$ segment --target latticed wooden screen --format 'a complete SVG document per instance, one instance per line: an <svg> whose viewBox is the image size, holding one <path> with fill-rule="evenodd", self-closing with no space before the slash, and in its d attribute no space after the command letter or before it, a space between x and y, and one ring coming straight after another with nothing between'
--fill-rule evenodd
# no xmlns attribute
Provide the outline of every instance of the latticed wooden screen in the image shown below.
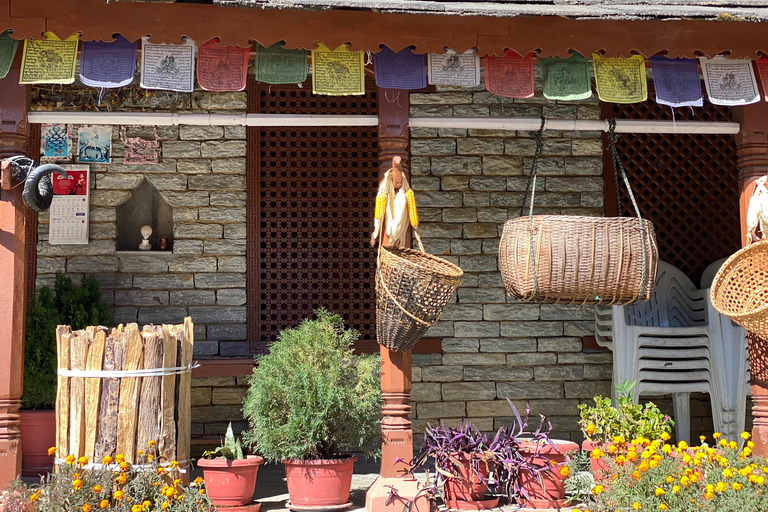
<svg viewBox="0 0 768 512"><path fill-rule="evenodd" d="M654 223L661 258L679 268L698 284L701 274L709 263L728 256L740 248L739 199L734 136L728 135L620 134L618 150L630 180L642 214ZM650 100L644 103L628 105L603 104L603 118L632 119L673 120L670 108ZM731 121L730 108L717 106L705 101L703 107L693 109L675 109L675 120ZM607 215L616 215L616 202L610 153L606 151L604 160ZM632 205L622 185L621 208L623 215L634 215ZM603 143L607 150L607 137Z"/></svg>
<svg viewBox="0 0 768 512"><path fill-rule="evenodd" d="M361 334L357 351L378 351L378 345L375 341L375 252L368 243L372 226L372 213L378 181L377 130L373 127L326 127L318 128L250 127L248 131L248 328L251 352L263 352L282 329L298 325L303 318L311 317L314 309L322 306L343 316L347 326L357 329ZM271 86L250 81L248 90L249 112L279 114L375 115L378 111L375 86L370 82L366 96L340 97L313 96L310 82L300 88L294 85Z"/></svg>

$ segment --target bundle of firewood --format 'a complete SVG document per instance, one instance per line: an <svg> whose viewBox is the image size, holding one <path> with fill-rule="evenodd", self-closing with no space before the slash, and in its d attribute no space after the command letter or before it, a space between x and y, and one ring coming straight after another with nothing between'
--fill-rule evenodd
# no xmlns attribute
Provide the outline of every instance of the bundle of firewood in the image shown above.
<svg viewBox="0 0 768 512"><path fill-rule="evenodd" d="M161 461L186 461L190 455L191 401L191 366L193 350L193 325L190 318L185 318L183 325L147 325L140 331L137 324L121 325L109 331L104 327L89 327L72 333L70 326L60 325L56 332L59 370L56 406L56 443L58 456L63 458L71 454L77 458L84 456L97 464L105 456L124 455L126 462L135 463L138 450L147 451L149 441L155 441Z"/></svg>

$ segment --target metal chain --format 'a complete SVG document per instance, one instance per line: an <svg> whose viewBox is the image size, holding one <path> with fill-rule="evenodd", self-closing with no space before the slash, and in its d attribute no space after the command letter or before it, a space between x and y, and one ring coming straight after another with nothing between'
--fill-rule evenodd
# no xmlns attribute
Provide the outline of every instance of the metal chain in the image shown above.
<svg viewBox="0 0 768 512"><path fill-rule="evenodd" d="M542 113L540 127L534 136L536 145L534 156L528 181L520 212L521 217L524 213L529 190L531 193L531 197L529 209L529 254L534 284L534 288L535 294L533 300L537 300L539 292L534 253L533 209L534 205L538 160L543 148L543 135L546 120Z"/></svg>

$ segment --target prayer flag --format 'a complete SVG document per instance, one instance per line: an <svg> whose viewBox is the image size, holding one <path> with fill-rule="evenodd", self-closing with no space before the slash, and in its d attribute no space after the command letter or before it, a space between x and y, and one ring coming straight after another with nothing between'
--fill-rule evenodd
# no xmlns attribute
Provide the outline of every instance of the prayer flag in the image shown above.
<svg viewBox="0 0 768 512"><path fill-rule="evenodd" d="M445 54L429 54L428 59L428 64L429 84L436 85L447 85L471 87L479 85L480 81L480 60L473 50L469 50L461 55L452 50L447 50Z"/></svg>
<svg viewBox="0 0 768 512"><path fill-rule="evenodd" d="M729 59L720 56L713 59L699 58L709 101L714 104L719 105L734 106L751 104L759 101L760 97L750 59Z"/></svg>
<svg viewBox="0 0 768 512"><path fill-rule="evenodd" d="M485 83L486 89L493 94L511 98L528 98L534 96L534 84L533 53L521 58L516 52L507 50L504 57L486 56L484 69Z"/></svg>
<svg viewBox="0 0 768 512"><path fill-rule="evenodd" d="M5 78L9 70L16 53L18 45L18 40L11 39L9 31L4 31L0 36L0 79Z"/></svg>
<svg viewBox="0 0 768 512"><path fill-rule="evenodd" d="M194 88L194 77L196 46L194 42L188 39L185 43L180 45L168 44L155 44L149 43L149 37L142 37L141 77L140 87L147 89L161 89L182 92L192 92Z"/></svg>
<svg viewBox="0 0 768 512"><path fill-rule="evenodd" d="M756 63L761 80L765 99L765 101L768 101L768 58L764 57L756 60Z"/></svg>
<svg viewBox="0 0 768 512"><path fill-rule="evenodd" d="M652 56L651 61L657 103L668 105L673 107L688 106L703 106L703 101L697 63L695 59L671 59L661 56Z"/></svg>
<svg viewBox="0 0 768 512"><path fill-rule="evenodd" d="M312 81L314 94L331 95L361 95L365 93L364 57L363 51L350 52L345 44L333 51L318 43L318 49L312 51Z"/></svg>
<svg viewBox="0 0 768 512"><path fill-rule="evenodd" d="M591 78L588 59L577 53L573 53L568 59L556 57L550 58L539 58L539 63L542 67L544 83L543 96L549 99L556 100L582 100L592 97Z"/></svg>
<svg viewBox="0 0 768 512"><path fill-rule="evenodd" d="M596 89L600 100L613 103L636 103L645 101L647 97L647 82L645 70L645 58L639 55L634 55L629 58L604 58L594 53L593 59L595 74Z"/></svg>
<svg viewBox="0 0 768 512"><path fill-rule="evenodd" d="M383 88L411 90L426 88L427 80L424 55L413 53L410 47L395 53L388 47L383 47L380 52L373 56L376 85Z"/></svg>
<svg viewBox="0 0 768 512"><path fill-rule="evenodd" d="M197 74L198 83L202 89L210 91L242 91L246 86L249 55L249 48L235 46L219 47L214 39L198 47Z"/></svg>
<svg viewBox="0 0 768 512"><path fill-rule="evenodd" d="M307 51L302 49L288 50L281 48L285 42L281 41L267 48L257 43L255 62L255 80L271 84L291 84L304 82L308 74Z"/></svg>
<svg viewBox="0 0 768 512"><path fill-rule="evenodd" d="M79 35L75 34L64 40L60 39L51 32L44 32L46 39L42 41L25 39L21 67L20 84L50 83L69 84L74 83Z"/></svg>
<svg viewBox="0 0 768 512"><path fill-rule="evenodd" d="M132 43L119 34L114 42L95 41L83 42L81 46L80 73L80 79L85 85L102 88L114 88L126 86L132 82L136 69L137 43Z"/></svg>

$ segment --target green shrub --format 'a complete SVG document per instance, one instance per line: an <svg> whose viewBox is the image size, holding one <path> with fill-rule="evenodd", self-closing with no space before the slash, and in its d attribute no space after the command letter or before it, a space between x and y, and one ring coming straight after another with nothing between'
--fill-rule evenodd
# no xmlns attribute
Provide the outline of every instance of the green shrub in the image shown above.
<svg viewBox="0 0 768 512"><path fill-rule="evenodd" d="M359 337L355 330L345 330L341 317L322 309L315 311L316 320L305 320L296 328L284 330L270 347L270 355L257 357L258 365L249 378L249 386L243 410L251 428L242 434L244 441L269 461L288 459L304 460L337 458L352 450L366 447L380 435L380 359L374 355L354 355L350 345Z"/></svg>
<svg viewBox="0 0 768 512"><path fill-rule="evenodd" d="M106 307L100 300L99 283L93 275L84 275L79 286L72 282L71 278L59 273L56 277L54 288L45 286L36 290L28 306L26 318L24 376L24 386L21 406L26 409L50 409L54 407L56 392L57 355L55 334L57 325L70 325L73 330L82 329L89 325L111 325L113 321Z"/></svg>

